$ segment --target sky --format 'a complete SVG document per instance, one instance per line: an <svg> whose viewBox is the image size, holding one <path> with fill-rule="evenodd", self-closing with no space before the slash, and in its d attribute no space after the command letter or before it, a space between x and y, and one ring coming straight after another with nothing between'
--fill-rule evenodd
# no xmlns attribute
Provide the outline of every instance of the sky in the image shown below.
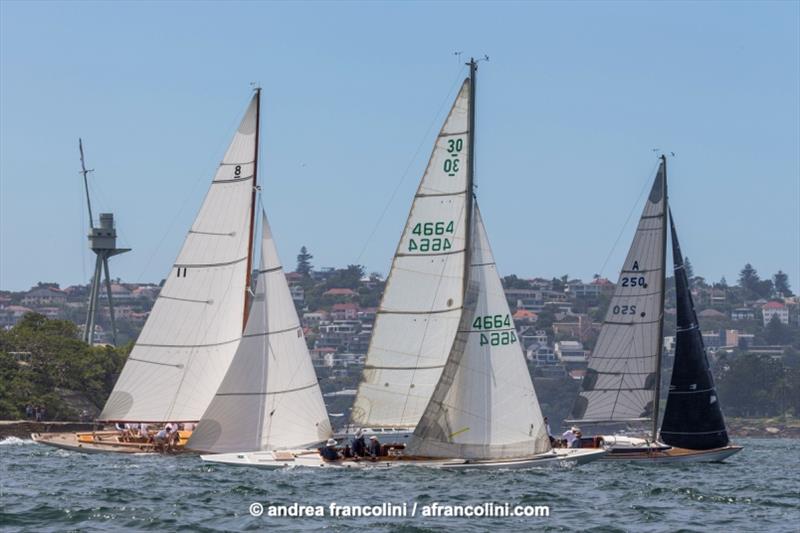
<svg viewBox="0 0 800 533"><path fill-rule="evenodd" d="M264 204L284 263L292 269L300 246L307 245L316 267L363 264L367 271L386 274L436 134L466 70L463 63L469 55L490 57L480 65L477 89L476 172L477 195L501 274L616 278L656 168L657 149L676 154L669 161L669 195L683 250L699 276L732 282L749 261L764 278L785 270L795 290L800 289L800 2L302 2L0 2L0 290L24 290L38 282L86 283L93 267L77 143L83 137L95 212L114 212L121 246L134 250L111 260L112 276L127 282L159 282L168 272L249 99L253 81L263 86L260 173Z"/></svg>

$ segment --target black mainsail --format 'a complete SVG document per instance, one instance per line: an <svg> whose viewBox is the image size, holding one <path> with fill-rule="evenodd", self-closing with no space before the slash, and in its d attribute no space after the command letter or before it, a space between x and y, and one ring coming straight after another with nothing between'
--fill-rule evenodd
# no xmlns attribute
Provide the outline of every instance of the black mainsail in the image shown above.
<svg viewBox="0 0 800 533"><path fill-rule="evenodd" d="M727 446L729 441L722 412L711 373L689 286L673 218L670 211L670 220L677 305L677 323L675 353L671 382L660 433L662 442L677 447L695 450L706 450Z"/></svg>

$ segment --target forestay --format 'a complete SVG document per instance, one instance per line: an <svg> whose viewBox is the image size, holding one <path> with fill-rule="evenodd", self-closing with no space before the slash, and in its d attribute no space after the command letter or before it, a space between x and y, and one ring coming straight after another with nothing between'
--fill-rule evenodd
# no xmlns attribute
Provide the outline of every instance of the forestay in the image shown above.
<svg viewBox="0 0 800 533"><path fill-rule="evenodd" d="M188 448L200 451L218 453L296 448L303 448L329 438L332 432L321 392L285 276L281 266L267 220L264 214L260 270L257 277L255 293L244 335L224 380L188 443Z"/></svg>
<svg viewBox="0 0 800 533"><path fill-rule="evenodd" d="M666 168L662 161L643 211L630 249L621 272L595 347L590 358L582 389L573 408L572 420L586 422L604 422L645 420L653 416L653 400L658 376L657 367L659 356L663 300L666 216Z"/></svg>
<svg viewBox="0 0 800 533"><path fill-rule="evenodd" d="M527 457L551 449L538 402L496 267L482 219L476 204L474 211L474 228L468 296L458 333L438 384L409 444L407 454L417 456L474 459L494 459Z"/></svg>
<svg viewBox="0 0 800 533"><path fill-rule="evenodd" d="M469 80L465 80L437 139L427 167L418 189L391 267L367 356L365 366L352 413L351 422L367 427L413 427L417 424L438 380L453 342L462 312L466 222L465 211L467 187Z"/></svg>
<svg viewBox="0 0 800 533"><path fill-rule="evenodd" d="M214 177L204 201L146 323L99 418L103 420L126 421L197 421L203 414L227 370L241 337L250 242L251 208L256 152L257 94L251 102Z"/></svg>

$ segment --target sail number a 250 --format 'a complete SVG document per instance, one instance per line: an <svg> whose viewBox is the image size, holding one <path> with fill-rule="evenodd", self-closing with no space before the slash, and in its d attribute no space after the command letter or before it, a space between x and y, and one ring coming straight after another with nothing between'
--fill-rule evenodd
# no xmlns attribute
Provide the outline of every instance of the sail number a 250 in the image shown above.
<svg viewBox="0 0 800 533"><path fill-rule="evenodd" d="M450 250L452 247L452 242L448 235L454 235L454 221L420 222L415 224L412 229L412 233L415 237L409 238L408 249L409 252L441 252Z"/></svg>
<svg viewBox="0 0 800 533"><path fill-rule="evenodd" d="M453 139L447 139L447 157L443 162L443 171L450 176L455 176L460 169L461 163L459 155L463 151L464 141L462 138L455 138Z"/></svg>
<svg viewBox="0 0 800 533"><path fill-rule="evenodd" d="M480 336L480 346L489 345L493 346L504 345L508 345L517 342L517 338L513 329L509 331L489 331L492 330L497 330L505 328L511 328L511 320L509 314L503 315L480 315L476 317L472 325L473 328L481 331Z"/></svg>

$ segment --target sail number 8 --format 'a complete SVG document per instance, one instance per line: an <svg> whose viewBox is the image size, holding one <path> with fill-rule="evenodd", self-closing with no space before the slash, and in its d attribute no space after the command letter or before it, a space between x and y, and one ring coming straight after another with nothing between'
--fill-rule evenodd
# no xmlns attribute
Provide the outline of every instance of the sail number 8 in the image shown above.
<svg viewBox="0 0 800 533"><path fill-rule="evenodd" d="M454 221L423 222L417 223L412 230L412 234L418 237L409 239L408 252L416 251L425 252L431 251L435 252L451 250L452 246L451 240L443 235L452 235L454 232Z"/></svg>
<svg viewBox="0 0 800 533"><path fill-rule="evenodd" d="M456 139L447 139L447 159L444 160L443 167L444 172L453 177L460 169L460 162L459 155L463 148L463 138L458 138Z"/></svg>

